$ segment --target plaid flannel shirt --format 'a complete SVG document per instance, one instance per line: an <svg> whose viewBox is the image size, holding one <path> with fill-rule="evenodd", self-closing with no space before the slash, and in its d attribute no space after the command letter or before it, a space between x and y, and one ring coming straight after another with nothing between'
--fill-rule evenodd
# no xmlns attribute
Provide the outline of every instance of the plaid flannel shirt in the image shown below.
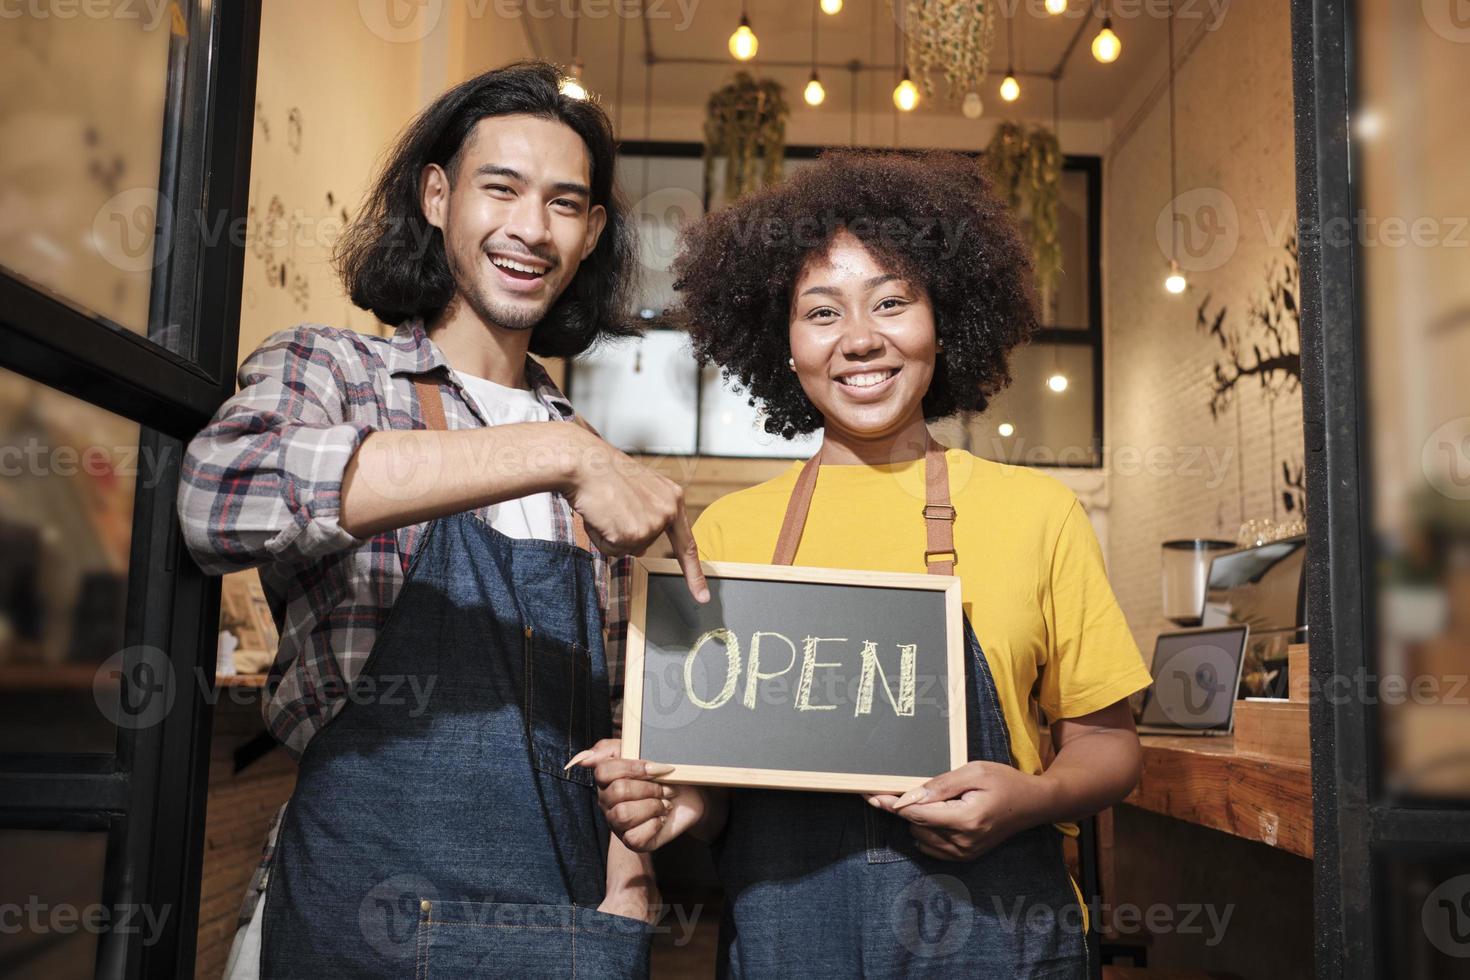
<svg viewBox="0 0 1470 980"><path fill-rule="evenodd" d="M304 325L272 336L240 367L238 391L187 448L177 505L185 539L196 561L208 573L221 574L257 566L281 638L262 706L267 729L296 757L345 704L398 595L427 524L412 525L359 540L338 523L343 471L365 436L377 430L425 428L413 381L422 374L438 372L448 429L474 428L488 424L419 321L406 323L389 339L333 328ZM624 643L626 634L628 560L609 562L595 551L615 729L620 719ZM528 357L525 371L532 389L554 419L571 420L573 408L540 366ZM571 512L563 497L554 497L555 540L573 542ZM488 509L476 512L488 522Z"/></svg>

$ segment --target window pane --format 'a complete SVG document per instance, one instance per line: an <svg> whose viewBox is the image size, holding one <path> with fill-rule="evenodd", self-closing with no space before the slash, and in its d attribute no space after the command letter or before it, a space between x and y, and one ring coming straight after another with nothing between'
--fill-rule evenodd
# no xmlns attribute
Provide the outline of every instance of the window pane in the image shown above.
<svg viewBox="0 0 1470 980"><path fill-rule="evenodd" d="M1391 854L1383 860L1386 893L1377 902L1391 946L1384 955L1387 962L1393 963L1393 975L1434 980L1465 977L1470 951L1470 851L1461 850L1429 855Z"/></svg>
<svg viewBox="0 0 1470 980"><path fill-rule="evenodd" d="M0 752L112 752L119 701L116 676L99 674L99 667L124 648L123 631L135 485L155 471L140 455L138 425L0 368Z"/></svg>
<svg viewBox="0 0 1470 980"><path fill-rule="evenodd" d="M1042 323L1047 326L1084 330L1090 327L1089 299L1092 257L1088 247L1088 174L1081 170L1063 170L1060 184L1058 219L1058 231L1061 247L1062 271L1056 284L1042 300Z"/></svg>
<svg viewBox="0 0 1470 980"><path fill-rule="evenodd" d="M1092 347L1085 345L1034 344L1017 349L1011 357L1013 384L997 396L983 415L969 420L967 427L972 452L984 458L1026 465L1099 465L1094 443L1094 388Z"/></svg>
<svg viewBox="0 0 1470 980"><path fill-rule="evenodd" d="M572 388L578 411L612 444L625 451L690 455L695 452L695 416L697 368L685 333L671 330L652 330L639 339L599 347L574 361Z"/></svg>
<svg viewBox="0 0 1470 980"><path fill-rule="evenodd" d="M1425 4L1422 14L1389 4L1358 4L1359 109L1353 123L1357 202L1353 226L1336 234L1356 238L1361 273L1366 421L1375 560L1378 577L1375 656L1385 788L1395 795L1470 800L1470 702L1465 676L1470 659L1470 388L1464 381L1470 359L1469 184L1464 175L1470 140L1460 99L1424 98L1424 93L1465 92L1470 84L1470 64L1463 4Z"/></svg>
<svg viewBox="0 0 1470 980"><path fill-rule="evenodd" d="M702 388L700 418L700 453L705 455L780 458L808 458L821 446L821 431L789 440L766 432L763 427L764 419L756 409L748 404L748 395L734 391L730 384L721 379L720 369L708 364L702 372L701 384Z"/></svg>
<svg viewBox="0 0 1470 980"><path fill-rule="evenodd" d="M171 41L175 59L181 56L185 40L171 28L174 4L66 4L72 15L64 17L59 4L18 4L0 32L0 87L16 96L0 101L0 271L20 277L78 307L136 333L148 333L149 296L154 270L166 257L154 246ZM176 351L178 338L172 334L153 339Z"/></svg>
<svg viewBox="0 0 1470 980"><path fill-rule="evenodd" d="M622 155L618 162L620 186L639 222L639 246L642 280L634 311L646 320L662 315L674 301L673 276L668 270L677 252L678 233L688 221L698 218L702 213L702 162L700 158Z"/></svg>
<svg viewBox="0 0 1470 980"><path fill-rule="evenodd" d="M0 909L6 916L0 923L0 978L91 978L94 974L98 940L106 930L138 925L142 938L147 938L149 917L102 905L107 838L105 833L25 830L0 830L0 867L5 869L0 888Z"/></svg>

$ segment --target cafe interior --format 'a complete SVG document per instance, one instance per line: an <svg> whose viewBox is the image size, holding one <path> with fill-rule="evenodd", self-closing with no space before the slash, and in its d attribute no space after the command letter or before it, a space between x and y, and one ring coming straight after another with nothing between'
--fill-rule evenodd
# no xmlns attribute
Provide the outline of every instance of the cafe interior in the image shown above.
<svg viewBox="0 0 1470 980"><path fill-rule="evenodd" d="M4 11L0 30L0 456L0 977L221 977L271 819L292 794L297 768L261 720L280 628L255 570L206 577L183 550L174 510L182 448L235 389L235 368L272 333L305 322L388 336L392 332L347 298L330 260L396 134L440 92L485 70L528 58L556 63L566 92L604 106L619 138L617 183L637 219L641 284L627 315L644 333L544 367L605 439L682 485L691 519L718 498L785 473L821 442L766 433L760 408L713 364L699 364L675 318L672 264L686 223L811 166L826 148L943 149L973 156L1016 215L1033 260L1042 327L1011 359L1012 384L983 411L935 421L934 437L982 458L1044 471L1078 496L1101 546L1110 583L1156 685L1137 698L1142 777L1124 802L1082 821L1065 857L1090 914L1089 971L1111 978L1470 977L1470 387L1470 186L1462 96L1470 85L1470 28L1453 0L491 0L206 0L90 4L35 0ZM707 847L681 838L655 856L666 913L653 930L654 977L713 976L723 898ZM364 944L412 943L388 894L361 907ZM1206 656L1186 642L1192 629L1220 641Z"/></svg>

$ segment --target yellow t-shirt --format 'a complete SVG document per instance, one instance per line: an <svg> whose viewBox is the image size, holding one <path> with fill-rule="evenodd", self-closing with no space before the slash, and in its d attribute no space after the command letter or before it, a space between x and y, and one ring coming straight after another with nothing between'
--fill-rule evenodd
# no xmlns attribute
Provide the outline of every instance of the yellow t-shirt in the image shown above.
<svg viewBox="0 0 1470 980"><path fill-rule="evenodd" d="M1028 701L1033 694L1049 719L1076 717L1104 708L1148 686L1151 679L1107 579L1101 549L1079 500L1064 484L1035 470L986 461L957 448L947 450L957 561L954 572L962 579L962 604L987 659L1010 734L1013 765L1027 773L1042 772L1038 723ZM794 565L924 573L924 468L922 459L878 466L826 465L821 468ZM769 564L801 463L773 479L719 499L704 511L693 528L702 559ZM1058 824L1066 832L1075 834L1074 825Z"/></svg>

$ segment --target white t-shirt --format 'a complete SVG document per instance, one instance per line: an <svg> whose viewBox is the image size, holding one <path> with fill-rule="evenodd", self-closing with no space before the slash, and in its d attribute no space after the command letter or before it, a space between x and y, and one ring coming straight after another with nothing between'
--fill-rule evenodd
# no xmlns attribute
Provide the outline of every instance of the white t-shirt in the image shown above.
<svg viewBox="0 0 1470 980"><path fill-rule="evenodd" d="M460 372L458 378L488 424L494 425L551 421L551 411L529 390L506 387L497 383ZM552 540L555 536L553 518L555 505L551 493L544 492L495 504L490 507L490 523L495 530L511 538Z"/></svg>

